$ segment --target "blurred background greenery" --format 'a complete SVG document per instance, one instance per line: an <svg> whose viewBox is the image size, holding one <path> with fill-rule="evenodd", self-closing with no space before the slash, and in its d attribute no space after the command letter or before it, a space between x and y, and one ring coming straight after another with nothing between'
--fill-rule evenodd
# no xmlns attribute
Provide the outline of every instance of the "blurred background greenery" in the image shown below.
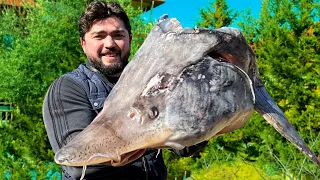
<svg viewBox="0 0 320 180"><path fill-rule="evenodd" d="M48 0L38 0L36 5L27 5L23 8L2 6L0 13L0 101L10 105L9 110L14 109L13 117L2 114L0 126L0 179L61 179L60 167L53 163L53 154L48 141L42 120L42 104L45 93L53 80L64 73L72 70L85 61L79 42L79 36L77 28L77 20L81 12L90 1ZM300 135L317 156L320 152L319 134L320 130L320 0L262 0L261 14L257 18L251 15L250 10L244 11L239 11L229 8L225 0L213 0L205 7L199 10L200 19L197 23L199 27L217 28L235 23L243 32L248 42L256 53L258 64L263 82L271 95L279 105L291 123L298 131ZM181 158L166 150L164 156L168 169L170 179L294 179L320 179L320 169L279 134L258 114L255 113L242 129L211 139L204 151L191 157ZM133 7L130 0L119 0L131 18L133 32L132 55L141 45L154 24L150 22L144 22L140 15L144 13L142 9Z"/></svg>

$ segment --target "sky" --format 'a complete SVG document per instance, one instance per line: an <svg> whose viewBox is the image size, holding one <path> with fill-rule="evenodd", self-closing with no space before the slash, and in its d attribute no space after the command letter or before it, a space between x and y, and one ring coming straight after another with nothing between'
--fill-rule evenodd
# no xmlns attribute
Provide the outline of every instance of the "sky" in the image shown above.
<svg viewBox="0 0 320 180"><path fill-rule="evenodd" d="M150 14L150 10L142 15L146 22L150 22L150 16L152 16L151 21L154 22L163 14L167 14L171 17L177 18L181 23L183 27L195 27L197 18L199 20L199 13L201 8L205 7L209 7L210 3L208 2L212 2L215 0L194 0L196 1L190 0L165 0L165 3L153 9L152 14ZM228 7L235 10L247 10L250 6L252 15L257 17L259 14L261 6L261 0L227 0Z"/></svg>

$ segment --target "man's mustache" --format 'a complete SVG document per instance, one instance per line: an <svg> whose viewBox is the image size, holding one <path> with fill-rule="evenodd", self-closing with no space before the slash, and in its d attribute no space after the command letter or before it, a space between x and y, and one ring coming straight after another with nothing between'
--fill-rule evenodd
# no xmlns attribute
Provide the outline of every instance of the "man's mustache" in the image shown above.
<svg viewBox="0 0 320 180"><path fill-rule="evenodd" d="M118 49L114 48L107 48L109 49L104 49L103 52L102 50L100 54L103 55L116 54L120 54L120 51Z"/></svg>

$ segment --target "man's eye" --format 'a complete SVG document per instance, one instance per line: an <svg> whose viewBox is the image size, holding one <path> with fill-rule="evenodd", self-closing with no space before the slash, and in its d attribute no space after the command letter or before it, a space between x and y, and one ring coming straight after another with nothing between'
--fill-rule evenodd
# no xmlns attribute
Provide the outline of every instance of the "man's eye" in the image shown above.
<svg viewBox="0 0 320 180"><path fill-rule="evenodd" d="M115 34L114 37L119 38L121 38L125 36L122 34Z"/></svg>
<svg viewBox="0 0 320 180"><path fill-rule="evenodd" d="M92 38L96 39L101 39L105 38L101 35L97 35Z"/></svg>

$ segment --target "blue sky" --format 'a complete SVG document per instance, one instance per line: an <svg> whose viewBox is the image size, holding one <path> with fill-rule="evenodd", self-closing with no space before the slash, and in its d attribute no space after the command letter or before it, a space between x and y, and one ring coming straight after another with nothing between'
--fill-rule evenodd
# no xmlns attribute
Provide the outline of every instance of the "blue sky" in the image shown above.
<svg viewBox="0 0 320 180"><path fill-rule="evenodd" d="M200 9L204 7L208 7L210 3L208 2L213 2L213 0L197 0L193 1L189 0L165 0L165 3L153 9L151 22L155 22L157 18L161 16L163 14L168 14L170 18L171 17L175 17L176 18L181 22L183 27L194 27L196 23L196 20L199 19L199 13ZM227 0L228 7L237 10L245 10L249 8L250 6L251 10L251 13L256 16L258 16L260 11L261 5L261 0ZM146 21L150 21L150 11L145 13L144 12L143 17L144 17Z"/></svg>

